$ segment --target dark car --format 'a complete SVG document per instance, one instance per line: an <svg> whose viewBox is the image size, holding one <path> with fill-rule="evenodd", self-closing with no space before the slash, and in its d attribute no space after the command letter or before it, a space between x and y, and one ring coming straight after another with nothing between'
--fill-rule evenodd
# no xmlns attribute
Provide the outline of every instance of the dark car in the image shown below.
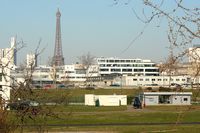
<svg viewBox="0 0 200 133"><path fill-rule="evenodd" d="M112 84L109 86L116 87L120 87L120 84Z"/></svg>
<svg viewBox="0 0 200 133"><path fill-rule="evenodd" d="M10 108L12 110L23 110L30 107L34 108L39 106L39 103L35 101L27 100L21 101L23 100L18 100L20 101L9 103L7 104L7 108Z"/></svg>
<svg viewBox="0 0 200 133"><path fill-rule="evenodd" d="M135 97L133 102L133 106L136 110L137 109L141 108L141 102L139 98L140 97Z"/></svg>
<svg viewBox="0 0 200 133"><path fill-rule="evenodd" d="M59 84L58 87L59 88L65 88L67 87L63 84Z"/></svg>

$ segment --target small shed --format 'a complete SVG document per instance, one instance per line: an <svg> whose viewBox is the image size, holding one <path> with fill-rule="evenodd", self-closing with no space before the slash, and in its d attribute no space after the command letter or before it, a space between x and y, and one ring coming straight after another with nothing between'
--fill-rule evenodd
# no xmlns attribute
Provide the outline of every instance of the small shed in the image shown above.
<svg viewBox="0 0 200 133"><path fill-rule="evenodd" d="M154 105L189 105L191 104L191 100L192 92L144 92L140 94L140 99L142 103L143 106Z"/></svg>
<svg viewBox="0 0 200 133"><path fill-rule="evenodd" d="M85 105L94 106L114 106L127 105L127 96L125 95L99 95L89 94L85 94Z"/></svg>

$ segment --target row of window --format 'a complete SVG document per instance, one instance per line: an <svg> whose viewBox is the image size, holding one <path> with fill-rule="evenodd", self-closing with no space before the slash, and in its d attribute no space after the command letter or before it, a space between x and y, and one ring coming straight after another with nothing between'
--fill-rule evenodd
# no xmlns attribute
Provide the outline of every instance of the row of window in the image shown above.
<svg viewBox="0 0 200 133"><path fill-rule="evenodd" d="M110 69L111 72L145 72L143 71L148 72L157 72L160 70L156 69ZM99 70L104 72L106 71L109 71L109 69L101 69Z"/></svg>
<svg viewBox="0 0 200 133"><path fill-rule="evenodd" d="M116 60L110 59L106 60L100 59L102 60L98 60L98 62L108 62L112 63L116 62L117 63L126 62L130 63L131 62L135 62L139 63L143 61L141 60L124 60L114 59Z"/></svg>
<svg viewBox="0 0 200 133"><path fill-rule="evenodd" d="M99 64L100 67L155 67L155 64Z"/></svg>
<svg viewBox="0 0 200 133"><path fill-rule="evenodd" d="M148 78L144 79L140 79L134 78L133 81L167 81L170 80L165 78L163 79L150 79ZM171 79L171 81L186 81L186 79Z"/></svg>
<svg viewBox="0 0 200 133"><path fill-rule="evenodd" d="M66 79L64 78L69 79L85 79L87 77L76 77L72 76L69 76L65 77L61 77L62 79Z"/></svg>

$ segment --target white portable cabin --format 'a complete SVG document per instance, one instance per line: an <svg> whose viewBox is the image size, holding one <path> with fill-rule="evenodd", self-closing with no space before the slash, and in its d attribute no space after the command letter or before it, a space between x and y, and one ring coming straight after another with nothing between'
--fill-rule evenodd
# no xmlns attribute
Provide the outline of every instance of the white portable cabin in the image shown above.
<svg viewBox="0 0 200 133"><path fill-rule="evenodd" d="M100 104L97 106L114 106L127 105L127 96L125 95L99 95L89 94L85 94L85 105L94 106L97 104L97 100L98 100L98 104Z"/></svg>
<svg viewBox="0 0 200 133"><path fill-rule="evenodd" d="M189 105L191 104L191 100L192 92L144 92L140 94L140 98L143 106L154 105Z"/></svg>

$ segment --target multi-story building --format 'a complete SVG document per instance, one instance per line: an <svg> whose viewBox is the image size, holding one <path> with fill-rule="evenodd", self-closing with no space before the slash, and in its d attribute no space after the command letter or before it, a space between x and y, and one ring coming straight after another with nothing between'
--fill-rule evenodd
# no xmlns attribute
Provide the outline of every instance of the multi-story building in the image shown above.
<svg viewBox="0 0 200 133"><path fill-rule="evenodd" d="M10 92L12 85L12 80L11 75L10 73L13 67L13 63L12 65L9 60L6 58L1 58L0 61L0 97L2 101L3 99L5 105L10 98Z"/></svg>
<svg viewBox="0 0 200 133"><path fill-rule="evenodd" d="M60 80L63 81L68 81L79 82L83 82L87 80L88 78L95 77L99 76L98 65L91 65L88 67L88 71L82 64L73 64L71 65L65 65L63 71L63 73L60 73Z"/></svg>
<svg viewBox="0 0 200 133"><path fill-rule="evenodd" d="M150 60L134 59L129 59L111 58L106 58L102 57L104 58L97 58L97 63L99 67L99 72L101 76L103 76L113 74L129 75L138 76L158 76L159 74L159 69L156 65L155 63Z"/></svg>
<svg viewBox="0 0 200 133"><path fill-rule="evenodd" d="M17 64L17 60L16 51L17 53L16 46L16 38L15 37L11 37L10 42L11 47L10 48L0 49L0 59L4 58L8 59L10 64L16 65Z"/></svg>
<svg viewBox="0 0 200 133"><path fill-rule="evenodd" d="M27 64L26 64L28 68L37 66L37 61L36 54L30 53L31 54L27 54L27 59L26 57Z"/></svg>

